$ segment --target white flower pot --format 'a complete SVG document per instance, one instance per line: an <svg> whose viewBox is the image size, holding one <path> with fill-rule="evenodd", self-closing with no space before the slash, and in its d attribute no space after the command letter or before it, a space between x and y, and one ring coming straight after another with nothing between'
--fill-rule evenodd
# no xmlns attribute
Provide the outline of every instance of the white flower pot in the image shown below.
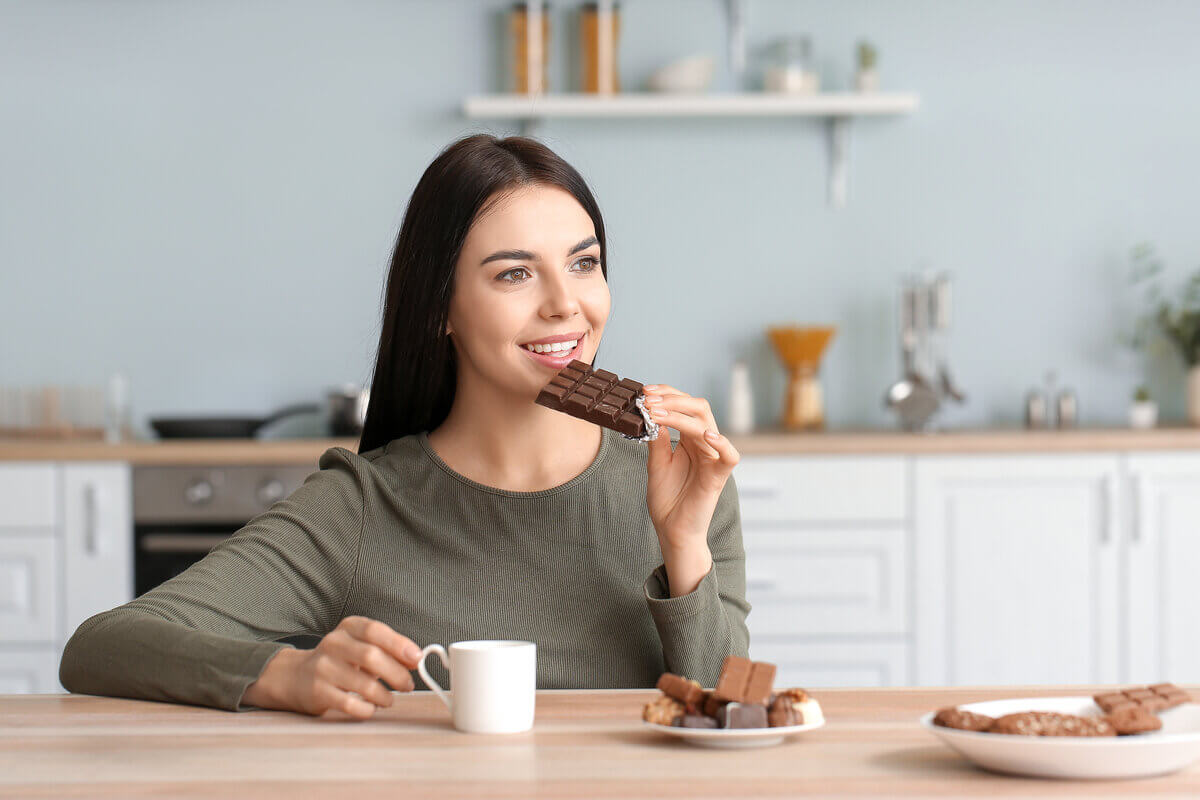
<svg viewBox="0 0 1200 800"><path fill-rule="evenodd" d="M880 84L878 69L873 69L860 70L856 73L855 80L855 86L857 91L862 92L871 92L878 91Z"/></svg>
<svg viewBox="0 0 1200 800"><path fill-rule="evenodd" d="M1190 367L1187 378L1187 403L1188 419L1191 425L1200 426L1200 364Z"/></svg>
<svg viewBox="0 0 1200 800"><path fill-rule="evenodd" d="M1157 422L1158 411L1158 407L1156 403L1151 401L1132 403L1129 410L1129 419L1131 427L1137 429L1147 429L1154 428Z"/></svg>

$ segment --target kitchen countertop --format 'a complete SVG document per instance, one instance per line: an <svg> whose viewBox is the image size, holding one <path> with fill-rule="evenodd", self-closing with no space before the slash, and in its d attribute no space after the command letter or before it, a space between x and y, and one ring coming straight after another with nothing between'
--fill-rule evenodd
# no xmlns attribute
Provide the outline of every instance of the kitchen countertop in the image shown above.
<svg viewBox="0 0 1200 800"><path fill-rule="evenodd" d="M361 723L334 712L323 718L259 710L237 713L182 705L73 695L0 696L0 796L117 798L154 796L288 798L313 795L367 798L680 797L768 797L808 795L872 797L1087 797L1200 796L1200 768L1197 764L1169 776L1125 781L1085 782L1008 777L978 770L917 725L920 714L947 705L1009 697L1092 694L1098 687L816 690L828 722L823 728L793 737L780 746L748 750L698 749L642 726L641 706L659 693L652 690L539 690L534 730L514 735L471 735L454 732L443 704L429 692L396 695L394 705Z"/></svg>
<svg viewBox="0 0 1200 800"><path fill-rule="evenodd" d="M1030 431L1022 429L968 429L922 434L877 429L800 433L766 430L748 435L730 437L742 455L865 454L970 454L1040 452L1149 451L1191 450L1200 452L1200 427L1166 427L1142 431L1125 428L1095 428L1058 431ZM276 440L197 440L140 441L116 444L53 440L0 439L0 461L121 461L136 464L294 464L315 466L320 455L328 448L338 446L357 452L357 440L350 437Z"/></svg>

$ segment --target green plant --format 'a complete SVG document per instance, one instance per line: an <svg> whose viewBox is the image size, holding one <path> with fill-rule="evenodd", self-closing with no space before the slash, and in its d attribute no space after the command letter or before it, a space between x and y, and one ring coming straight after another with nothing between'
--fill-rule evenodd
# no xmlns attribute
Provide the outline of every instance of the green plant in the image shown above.
<svg viewBox="0 0 1200 800"><path fill-rule="evenodd" d="M1130 282L1133 287L1142 291L1142 304L1146 310L1138 317L1129 343L1136 348L1150 347L1162 339L1171 344L1190 368L1200 364L1200 269L1193 273L1182 284L1178 305L1168 301L1164 292L1164 266L1151 244L1143 243L1134 247L1131 252Z"/></svg>
<svg viewBox="0 0 1200 800"><path fill-rule="evenodd" d="M1137 387L1133 397L1134 401L1138 403L1145 403L1151 401L1151 396L1148 388L1144 385Z"/></svg>
<svg viewBox="0 0 1200 800"><path fill-rule="evenodd" d="M864 40L859 42L857 48L858 66L860 70L864 71L874 69L877 62L877 51L870 43Z"/></svg>

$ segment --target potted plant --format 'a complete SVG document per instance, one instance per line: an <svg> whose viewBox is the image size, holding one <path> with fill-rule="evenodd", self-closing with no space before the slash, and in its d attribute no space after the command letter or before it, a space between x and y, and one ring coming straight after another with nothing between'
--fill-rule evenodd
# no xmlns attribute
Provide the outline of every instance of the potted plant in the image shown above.
<svg viewBox="0 0 1200 800"><path fill-rule="evenodd" d="M864 40L858 43L857 50L857 71L855 79L856 89L861 92L870 92L877 91L879 87L879 77L877 69L877 50L868 42Z"/></svg>
<svg viewBox="0 0 1200 800"><path fill-rule="evenodd" d="M1148 388L1142 384L1135 392L1129 411L1130 427L1137 429L1147 429L1154 428L1157 422L1158 406L1151 398Z"/></svg>
<svg viewBox="0 0 1200 800"><path fill-rule="evenodd" d="M1200 426L1200 269L1193 273L1180 286L1177 303L1168 300L1163 290L1164 266L1149 244L1140 244L1132 250L1131 284L1143 290L1144 313L1138 317L1132 339L1134 346L1153 346L1164 343L1181 357L1187 368L1187 414L1190 424Z"/></svg>

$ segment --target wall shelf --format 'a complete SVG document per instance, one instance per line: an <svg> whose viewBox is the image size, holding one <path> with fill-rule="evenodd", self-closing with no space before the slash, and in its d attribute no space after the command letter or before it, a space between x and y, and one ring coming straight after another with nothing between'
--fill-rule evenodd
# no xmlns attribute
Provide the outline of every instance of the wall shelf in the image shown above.
<svg viewBox="0 0 1200 800"><path fill-rule="evenodd" d="M846 200L849 120L854 117L890 116L909 114L919 106L919 97L912 93L848 92L793 95L757 92L745 93L667 94L640 92L607 96L592 94L498 94L469 96L463 102L463 113L471 119L510 119L518 122L523 133L529 133L537 123L547 119L730 117L806 117L826 120L829 132L829 201L835 207L844 207Z"/></svg>

